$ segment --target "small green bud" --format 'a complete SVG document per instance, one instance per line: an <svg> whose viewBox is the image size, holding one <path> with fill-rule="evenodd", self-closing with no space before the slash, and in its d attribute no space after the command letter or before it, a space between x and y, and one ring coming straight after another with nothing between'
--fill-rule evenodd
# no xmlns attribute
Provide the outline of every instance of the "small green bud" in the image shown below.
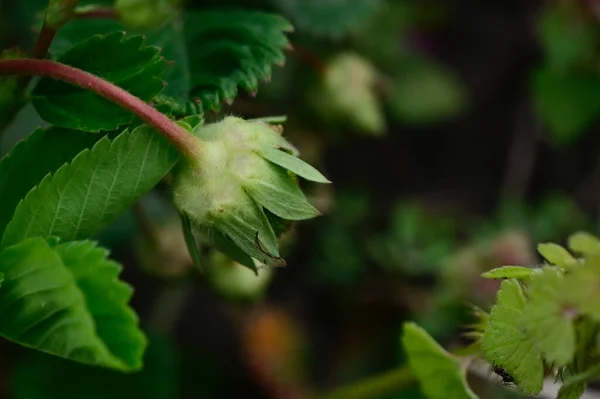
<svg viewBox="0 0 600 399"><path fill-rule="evenodd" d="M194 130L197 137L196 158L184 160L174 175L174 203L219 250L226 248L239 254L240 251L266 265L276 266L285 264L279 253L279 248L275 232L265 213L265 209L279 218L290 221L309 219L320 215L319 211L309 204L294 178L294 175L319 183L330 183L321 173L298 158L295 148L283 138L278 130L261 121L248 121L233 117L228 117L220 122L203 126Z"/></svg>
<svg viewBox="0 0 600 399"><path fill-rule="evenodd" d="M381 135L385 133L386 125L383 110L375 89L377 84L378 74L377 70L363 58L353 53L344 53L337 56L327 65L321 87L313 94L314 105L318 108L320 114L325 118L333 122L338 121L348 124L352 127L373 135Z"/></svg>
<svg viewBox="0 0 600 399"><path fill-rule="evenodd" d="M115 6L125 26L135 29L151 28L166 22L175 16L179 9L180 0L117 0Z"/></svg>
<svg viewBox="0 0 600 399"><path fill-rule="evenodd" d="M208 260L210 263L210 273L207 273L207 280L214 290L226 298L233 300L253 300L259 298L265 291L273 276L273 269L262 267L258 273L258 276L249 269L217 252L213 252ZM260 262L254 261L256 266L260 266Z"/></svg>

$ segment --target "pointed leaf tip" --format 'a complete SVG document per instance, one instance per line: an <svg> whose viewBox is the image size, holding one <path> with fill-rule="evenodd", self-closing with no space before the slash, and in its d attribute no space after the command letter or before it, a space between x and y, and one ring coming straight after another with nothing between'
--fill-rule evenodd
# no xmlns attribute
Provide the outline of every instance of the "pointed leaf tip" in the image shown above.
<svg viewBox="0 0 600 399"><path fill-rule="evenodd" d="M270 147L265 148L261 148L259 152L264 158L277 165L286 169L307 180L319 183L327 184L332 183L315 168L295 156L289 154L276 148Z"/></svg>

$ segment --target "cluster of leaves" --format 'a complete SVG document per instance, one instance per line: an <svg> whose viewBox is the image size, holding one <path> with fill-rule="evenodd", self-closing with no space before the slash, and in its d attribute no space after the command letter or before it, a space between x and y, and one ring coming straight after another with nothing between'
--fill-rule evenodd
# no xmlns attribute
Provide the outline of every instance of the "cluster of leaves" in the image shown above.
<svg viewBox="0 0 600 399"><path fill-rule="evenodd" d="M541 391L544 376L551 372L556 372L565 380L558 397L578 397L594 374L583 376L598 363L596 343L599 322L597 286L600 280L600 239L587 233L581 232L572 235L568 241L569 249L580 256L575 257L564 248L556 244L539 244L538 250L548 263L536 268L517 266L506 266L486 272L483 277L508 279L501 284L496 305L492 309L480 343L485 358L502 367L513 376L517 385L526 393L537 394Z"/></svg>
<svg viewBox="0 0 600 399"><path fill-rule="evenodd" d="M558 398L577 398L582 395L588 383L600 375L600 360L597 344L600 325L598 284L600 284L600 239L586 232L578 232L569 237L568 246L572 253L563 247L553 243L540 244L537 249L547 262L538 267L522 266L505 266L485 272L482 277L489 279L503 279L496 301L489 314L479 309L476 313L478 320L469 334L475 341L464 354L482 356L506 382L514 382L525 394L538 395L542 389L545 377L549 376L564 381L558 393ZM471 398L475 397L464 381L464 368L459 368L460 360L439 348L424 331L413 325L406 325L402 342L409 356L411 366L422 383L425 394L430 398L440 398L444 395L434 389L427 382L434 371L437 377L455 381L454 394L458 397Z"/></svg>
<svg viewBox="0 0 600 399"><path fill-rule="evenodd" d="M108 252L90 240L164 178L181 160L171 143L122 108L89 91L57 81L44 78L37 83L30 95L36 111L52 127L37 130L19 143L0 162L0 271L3 281L0 291L0 335L19 344L78 362L125 371L139 370L147 343L135 313L128 305L133 289L119 279L121 266L108 259ZM277 15L242 10L212 10L187 13L183 19L175 14L161 25L150 30L147 41L140 35L121 33L123 23L145 25L124 17L132 10L123 2L119 2L122 21L72 21L60 30L50 52L57 61L89 72L108 81L177 118L193 113L199 115L176 122L192 133L203 124L203 110L218 110L222 101L232 101L240 88L254 93L259 82L269 78L272 63L283 63L283 49L289 46L285 34L291 26ZM14 78L0 78L0 114L9 118L10 111L23 101ZM70 15L58 0L46 18L61 10ZM185 102L193 95L200 100L189 108ZM301 161L286 160L295 171ZM165 57L173 58L175 65L170 67ZM14 53L5 53L3 59L14 57Z"/></svg>
<svg viewBox="0 0 600 399"><path fill-rule="evenodd" d="M577 140L600 115L600 102L595 94L600 88L600 77L597 70L598 50L597 20L587 4L575 2L553 1L548 3L538 19L538 37L545 53L544 63L533 72L531 87L536 110L553 138L558 144L568 144Z"/></svg>

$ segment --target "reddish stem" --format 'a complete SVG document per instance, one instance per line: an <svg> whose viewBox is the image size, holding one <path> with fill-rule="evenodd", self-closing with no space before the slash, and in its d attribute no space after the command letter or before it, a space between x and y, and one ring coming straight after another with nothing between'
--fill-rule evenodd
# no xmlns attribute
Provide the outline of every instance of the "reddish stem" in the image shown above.
<svg viewBox="0 0 600 399"><path fill-rule="evenodd" d="M292 55L294 55L302 62L313 70L319 75L324 75L326 68L326 66L322 59L310 49L294 42Z"/></svg>
<svg viewBox="0 0 600 399"><path fill-rule="evenodd" d="M36 43L35 45L35 49L33 54L34 58L41 59L45 57L53 40L56 35L57 31L55 28L51 27L45 22L44 22Z"/></svg>
<svg viewBox="0 0 600 399"><path fill-rule="evenodd" d="M101 78L82 70L67 65L52 61L31 59L11 59L7 60L0 60L0 76L7 75L37 75L63 81L93 92L109 100L132 112L161 133L165 137L186 157L192 157L196 155L194 138L184 129L164 115L137 97L117 86Z"/></svg>

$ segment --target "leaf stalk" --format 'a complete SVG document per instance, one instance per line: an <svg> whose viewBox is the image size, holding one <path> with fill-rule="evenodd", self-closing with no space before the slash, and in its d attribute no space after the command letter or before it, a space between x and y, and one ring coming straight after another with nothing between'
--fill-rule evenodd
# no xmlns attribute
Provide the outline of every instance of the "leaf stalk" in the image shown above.
<svg viewBox="0 0 600 399"><path fill-rule="evenodd" d="M85 71L55 61L32 59L9 59L0 61L0 76L10 75L41 76L63 81L93 92L133 113L145 122L157 130L179 150L185 158L195 158L197 154L195 138L183 128L142 100L110 82Z"/></svg>
<svg viewBox="0 0 600 399"><path fill-rule="evenodd" d="M318 395L313 399L373 399L378 398L384 395L394 393L415 383L416 379L410 368L405 365L382 374L371 377L350 385L338 388L329 393Z"/></svg>

